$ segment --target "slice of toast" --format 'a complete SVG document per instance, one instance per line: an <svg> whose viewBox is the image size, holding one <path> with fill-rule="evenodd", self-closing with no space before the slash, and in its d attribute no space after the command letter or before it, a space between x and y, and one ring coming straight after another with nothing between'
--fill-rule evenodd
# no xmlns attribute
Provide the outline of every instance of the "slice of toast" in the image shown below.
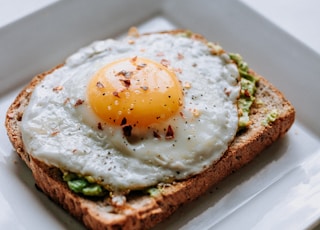
<svg viewBox="0 0 320 230"><path fill-rule="evenodd" d="M68 187L66 182L62 178L62 173L58 168L50 167L34 158L25 151L20 129L20 124L24 110L28 104L33 90L49 73L62 66L60 65L49 71L36 76L20 93L16 98L8 110L5 123L9 138L20 157L32 171L37 186L53 200L82 222L89 229L149 229L170 215L182 205L198 197L214 185L236 170L240 168L249 162L264 149L280 137L286 133L293 123L295 118L295 110L288 100L285 99L281 92L261 76L256 75L259 81L255 96L256 100L251 109L250 115L251 125L244 131L238 134L222 158L204 171L190 178L185 180L163 185L157 192L151 195L143 192L133 192L126 196L126 204L122 206L118 206L111 205L108 199L90 199L72 192ZM270 111L277 111L278 115L274 121L270 122L265 121ZM198 40L204 40L200 35Z"/></svg>

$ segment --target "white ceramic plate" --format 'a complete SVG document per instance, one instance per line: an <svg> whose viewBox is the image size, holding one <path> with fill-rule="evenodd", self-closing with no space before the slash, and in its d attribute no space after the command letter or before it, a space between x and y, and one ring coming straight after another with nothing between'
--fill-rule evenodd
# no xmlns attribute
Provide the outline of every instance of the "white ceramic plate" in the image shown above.
<svg viewBox="0 0 320 230"><path fill-rule="evenodd" d="M287 135L261 154L257 159L213 188L204 196L185 206L155 229L244 229L297 229L310 228L316 224L320 216L320 124L318 117L320 113L319 92L320 57L297 41L273 25L238 1L211 0L173 0L169 1L149 0L94 1L78 0L70 0L56 3L0 30L0 119L3 124L6 110L23 85L34 75L59 63L75 50L97 39L122 36L131 25L139 25L141 32L180 28L187 28L204 35L210 40L219 42L226 50L241 53L250 66L268 79L282 91L294 105L297 111L297 120ZM0 226L4 229L82 229L83 227L59 207L54 204L35 188L31 173L24 164L16 155L9 143L4 126L0 125Z"/></svg>

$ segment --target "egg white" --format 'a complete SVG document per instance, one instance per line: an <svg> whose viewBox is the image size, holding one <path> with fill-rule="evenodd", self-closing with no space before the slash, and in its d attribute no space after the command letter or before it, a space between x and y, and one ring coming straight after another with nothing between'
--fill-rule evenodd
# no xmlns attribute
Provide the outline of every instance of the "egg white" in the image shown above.
<svg viewBox="0 0 320 230"><path fill-rule="evenodd" d="M236 103L240 88L238 82L239 73L235 65L227 62L220 56L212 55L207 45L202 42L181 36L166 34L151 34L136 38L132 37L119 41L110 39L103 41L96 42L82 49L67 59L66 64L47 76L35 89L28 106L24 113L21 126L23 141L27 151L40 160L65 170L85 175L90 175L112 190L139 189L175 179L183 179L200 172L222 156L235 136L238 125L238 115ZM86 89L91 77L106 64L122 58L135 56L144 57L159 62L163 59L169 60L171 70L178 70L176 74L182 85L190 83L190 87L185 87L183 107L180 113L161 124L153 124L151 129L137 137L133 140L124 136L121 127L113 127L100 120L92 111L86 97ZM169 125L174 129L174 138L169 140L163 138L155 138L152 130L162 130Z"/></svg>

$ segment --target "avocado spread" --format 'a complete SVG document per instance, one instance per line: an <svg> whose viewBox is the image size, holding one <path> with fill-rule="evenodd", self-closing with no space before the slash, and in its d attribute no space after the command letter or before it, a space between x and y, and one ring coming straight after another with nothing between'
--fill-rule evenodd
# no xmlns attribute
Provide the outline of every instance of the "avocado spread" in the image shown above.
<svg viewBox="0 0 320 230"><path fill-rule="evenodd" d="M279 115L277 110L275 109L271 111L267 114L267 115L265 119L262 123L262 125L266 126L270 123L274 122L277 119L278 115Z"/></svg>
<svg viewBox="0 0 320 230"><path fill-rule="evenodd" d="M248 66L246 62L243 61L242 57L238 54L233 53L229 53L229 56L231 60L233 60L238 67L239 73L241 78L240 82L241 88L240 92L240 96L238 100L239 121L238 124L238 131L242 130L246 128L250 125L250 121L249 117L250 109L255 99L254 95L256 91L256 84L258 80L253 74L251 74Z"/></svg>
<svg viewBox="0 0 320 230"><path fill-rule="evenodd" d="M74 173L68 172L64 172L63 175L63 179L68 185L69 189L76 193L78 193L86 196L97 197L102 197L108 194L108 191L102 186L95 182L93 178L89 176L86 177L80 176ZM161 192L158 188L152 187L145 190L144 191L145 193L150 195L150 196L154 197L158 196Z"/></svg>
<svg viewBox="0 0 320 230"><path fill-rule="evenodd" d="M63 180L67 182L69 189L77 193L80 193L86 196L103 196L107 194L107 191L101 186L92 179L92 177L86 177L80 176L74 173L65 172L63 175Z"/></svg>

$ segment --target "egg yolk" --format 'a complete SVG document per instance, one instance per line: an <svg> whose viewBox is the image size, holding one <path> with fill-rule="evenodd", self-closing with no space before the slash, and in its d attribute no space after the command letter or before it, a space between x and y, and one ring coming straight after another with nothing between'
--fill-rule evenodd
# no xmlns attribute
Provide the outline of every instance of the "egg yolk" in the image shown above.
<svg viewBox="0 0 320 230"><path fill-rule="evenodd" d="M182 105L183 95L181 86L174 72L170 71L166 66L149 59L140 57L132 57L118 60L108 64L101 68L90 80L87 90L89 104L96 115L107 123L117 125L131 125L134 127L146 127L151 124L164 121L176 114Z"/></svg>

